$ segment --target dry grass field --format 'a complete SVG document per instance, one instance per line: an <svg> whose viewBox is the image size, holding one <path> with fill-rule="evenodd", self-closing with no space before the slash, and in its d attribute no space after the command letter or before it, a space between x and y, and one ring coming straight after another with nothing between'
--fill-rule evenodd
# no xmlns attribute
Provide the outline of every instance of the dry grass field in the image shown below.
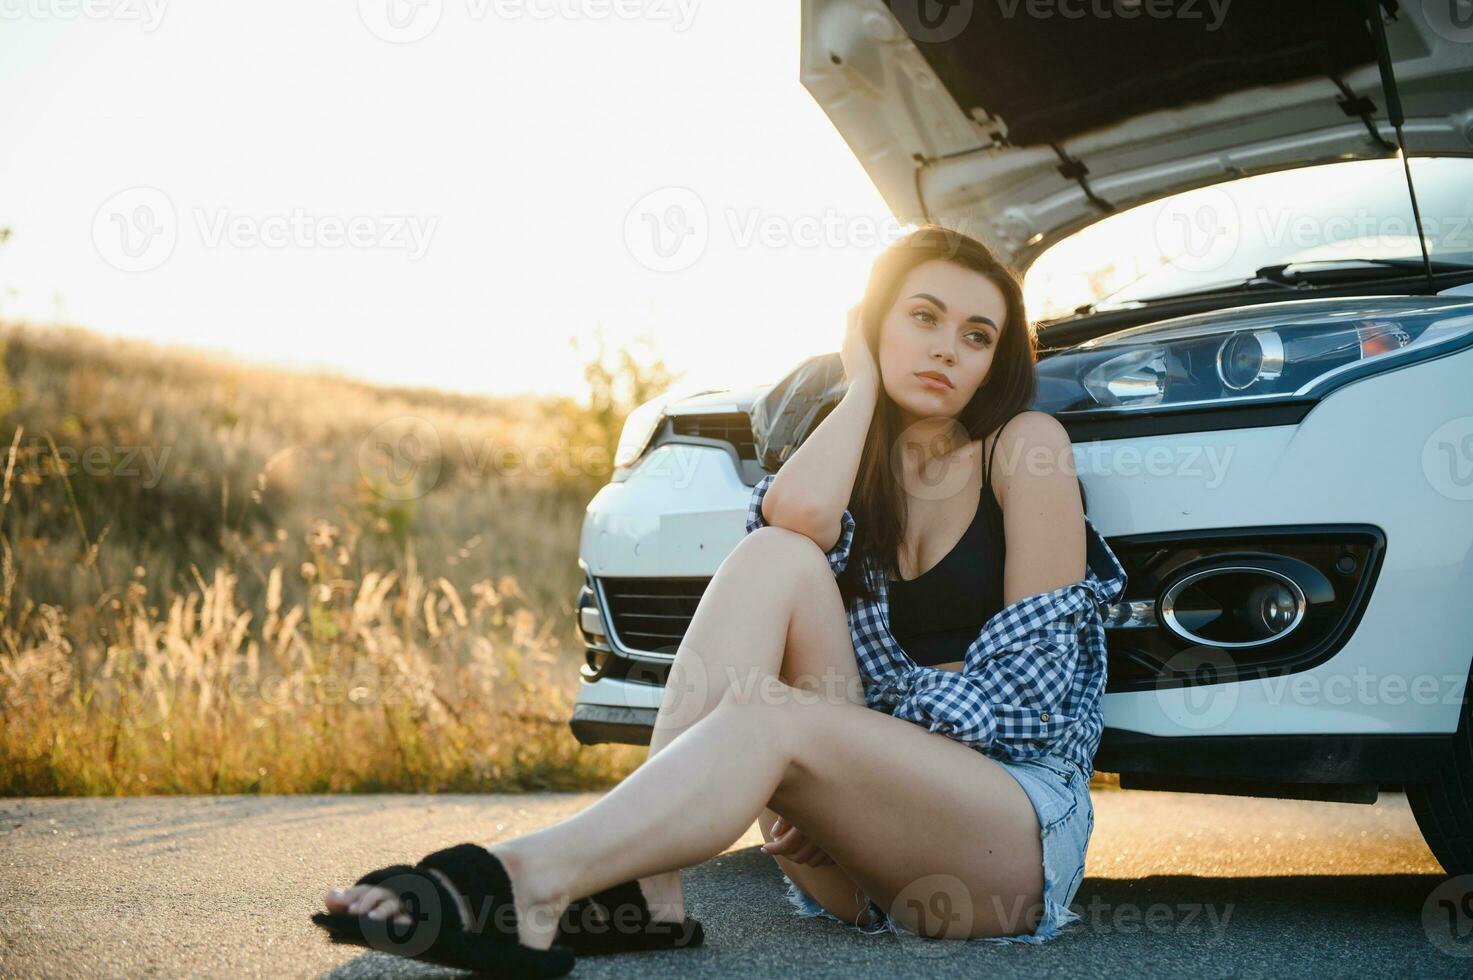
<svg viewBox="0 0 1473 980"><path fill-rule="evenodd" d="M255 367L78 330L0 324L5 371L0 383L0 795L584 790L613 784L644 758L642 747L579 747L567 728L581 654L572 608L582 577L575 557L584 506L605 481L623 413L670 381L661 363L605 368L602 349L584 368L591 390L586 404L556 398L530 402L378 387L333 376Z"/></svg>

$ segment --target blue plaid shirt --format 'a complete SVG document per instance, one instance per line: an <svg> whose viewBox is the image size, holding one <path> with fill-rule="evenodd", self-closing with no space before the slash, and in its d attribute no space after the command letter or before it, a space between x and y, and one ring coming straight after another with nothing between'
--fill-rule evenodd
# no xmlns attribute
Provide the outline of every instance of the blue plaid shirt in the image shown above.
<svg viewBox="0 0 1473 980"><path fill-rule="evenodd" d="M1101 607L1123 595L1128 576L1086 514L1087 566L1085 579L1060 588L1020 599L991 616L965 653L963 672L916 665L889 631L887 582L872 559L865 574L879 601L856 600L847 614L868 706L944 734L986 754L1015 762L1053 754L1077 761L1089 776L1103 731L1101 703L1107 677L1106 642ZM845 569L853 542L855 521L847 508L842 514L840 539L826 555L836 576ZM747 533L766 525L760 504L776 474L767 474L757 483L748 506Z"/></svg>

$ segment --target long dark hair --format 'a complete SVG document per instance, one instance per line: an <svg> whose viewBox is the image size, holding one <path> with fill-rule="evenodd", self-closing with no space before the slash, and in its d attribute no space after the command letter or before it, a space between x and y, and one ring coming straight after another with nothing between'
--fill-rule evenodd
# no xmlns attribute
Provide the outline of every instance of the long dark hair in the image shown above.
<svg viewBox="0 0 1473 980"><path fill-rule="evenodd" d="M983 437L1026 408L1035 400L1036 335L1026 316L1019 277L980 242L953 230L930 224L921 226L894 243L874 262L860 306L861 327L876 365L882 319L890 309L907 274L922 263L940 259L986 275L1001 290L1006 302L1006 314L987 377L956 419L972 441ZM891 461L891 448L902 433L898 408L882 385L863 448L849 508L857 526L849 560L837 580L846 607L856 598L877 601L862 572L868 558L889 578L899 578L898 549L906 523L907 499Z"/></svg>

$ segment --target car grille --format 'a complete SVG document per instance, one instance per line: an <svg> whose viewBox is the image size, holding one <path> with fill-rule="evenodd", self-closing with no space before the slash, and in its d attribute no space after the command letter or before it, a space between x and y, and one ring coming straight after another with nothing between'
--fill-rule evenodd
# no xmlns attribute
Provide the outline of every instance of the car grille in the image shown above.
<svg viewBox="0 0 1473 980"><path fill-rule="evenodd" d="M604 609L611 621L618 645L628 650L675 655L696 608L710 580L704 578L602 578L598 580L603 595Z"/></svg>
<svg viewBox="0 0 1473 980"><path fill-rule="evenodd" d="M733 445L741 459L756 459L756 450L749 416L743 412L714 414L674 416L672 420L674 434L726 441Z"/></svg>

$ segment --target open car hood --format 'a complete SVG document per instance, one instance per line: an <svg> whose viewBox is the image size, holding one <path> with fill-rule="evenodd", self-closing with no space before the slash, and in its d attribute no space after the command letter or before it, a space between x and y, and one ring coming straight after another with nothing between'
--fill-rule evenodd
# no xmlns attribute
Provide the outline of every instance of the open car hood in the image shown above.
<svg viewBox="0 0 1473 980"><path fill-rule="evenodd" d="M1049 245L1104 216L1166 195L1254 174L1332 161L1395 156L1396 135L1387 119L1371 30L1358 0L951 0L802 0L802 82L837 127L900 222L940 221L982 240L1021 272ZM1404 134L1410 155L1473 154L1473 13L1463 0L1402 4L1384 0L1383 21L1406 120Z"/></svg>

